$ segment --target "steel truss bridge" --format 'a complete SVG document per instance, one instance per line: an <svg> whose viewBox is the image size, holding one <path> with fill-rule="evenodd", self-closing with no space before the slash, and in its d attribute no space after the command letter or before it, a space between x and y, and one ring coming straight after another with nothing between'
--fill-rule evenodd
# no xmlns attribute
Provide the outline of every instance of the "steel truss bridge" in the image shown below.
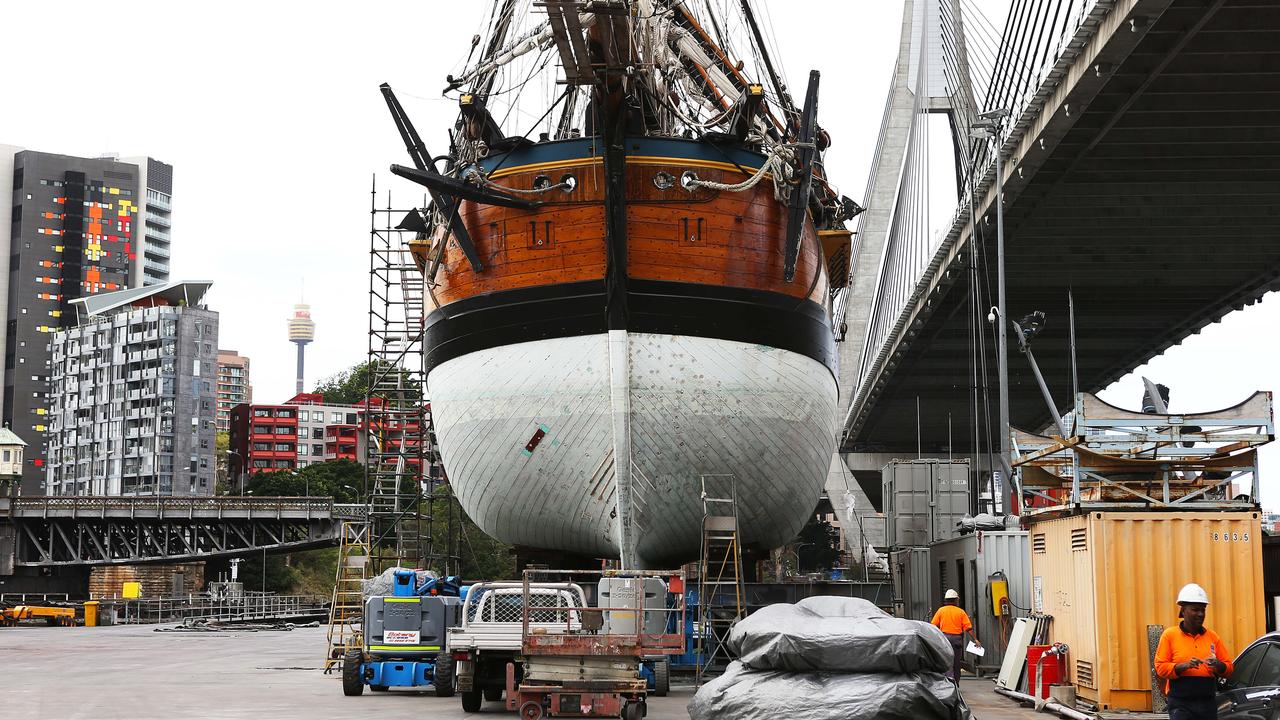
<svg viewBox="0 0 1280 720"><path fill-rule="evenodd" d="M111 497L49 496L0 499L0 575L12 575L16 567L85 566L186 562L247 555L257 552L285 552L337 545L343 520L361 520L367 509L362 505L341 505L326 497L253 498L247 497Z"/></svg>

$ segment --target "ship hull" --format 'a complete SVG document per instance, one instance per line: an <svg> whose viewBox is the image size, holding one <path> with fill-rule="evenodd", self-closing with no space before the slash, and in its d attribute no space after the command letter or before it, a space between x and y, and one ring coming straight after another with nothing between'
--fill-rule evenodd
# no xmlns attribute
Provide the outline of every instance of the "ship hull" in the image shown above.
<svg viewBox="0 0 1280 720"><path fill-rule="evenodd" d="M619 555L617 430L624 426L631 459L619 469L629 475L631 526L638 563L651 567L672 566L696 557L700 541L703 479L720 488L728 475L736 492L744 545L771 549L793 539L817 501L834 447L837 391L829 367L804 354L765 345L696 336L625 332L626 397L622 403L617 396L617 352L611 357L608 332L503 345L461 355L435 366L429 377L435 426L445 466L461 506L484 531L507 543L612 558ZM627 417L618 423L617 408L626 407Z"/></svg>
<svg viewBox="0 0 1280 720"><path fill-rule="evenodd" d="M682 139L629 138L622 172L603 161L598 137L537 144L483 161L488 183L500 190L536 194L538 206L522 209L463 201L458 211L473 244L470 257L442 224L410 248L428 278L423 350L435 428L446 474L465 510L484 530L507 543L659 567L695 559L700 546L702 476L714 476L712 495L726 496L725 477L733 478L743 543L767 550L791 541L818 501L836 439L836 358L827 303L829 284L824 250L810 221L802 226L792 275L784 270L788 219L771 175L755 173L766 161L755 152ZM735 191L683 186L674 179L695 175L704 180L731 185L751 176L760 181ZM538 195L535 188L558 181L558 187Z"/></svg>

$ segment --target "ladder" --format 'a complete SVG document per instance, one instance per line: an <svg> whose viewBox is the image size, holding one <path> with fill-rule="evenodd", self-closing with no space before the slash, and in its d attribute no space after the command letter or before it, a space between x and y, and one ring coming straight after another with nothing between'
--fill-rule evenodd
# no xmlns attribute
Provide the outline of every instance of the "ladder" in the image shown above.
<svg viewBox="0 0 1280 720"><path fill-rule="evenodd" d="M340 670L349 649L363 647L362 627L363 613L363 584L366 579L370 556L368 537L368 525L364 522L344 522L342 526L334 589L332 595L327 637L328 641L324 670L326 674L336 669Z"/></svg>
<svg viewBox="0 0 1280 720"><path fill-rule="evenodd" d="M695 651L697 659L696 682L700 687L706 673L723 667L733 660L727 642L734 624L744 617L744 591L735 481L732 475L704 475L701 479L701 497L703 509L701 551L698 572L698 622L695 634Z"/></svg>

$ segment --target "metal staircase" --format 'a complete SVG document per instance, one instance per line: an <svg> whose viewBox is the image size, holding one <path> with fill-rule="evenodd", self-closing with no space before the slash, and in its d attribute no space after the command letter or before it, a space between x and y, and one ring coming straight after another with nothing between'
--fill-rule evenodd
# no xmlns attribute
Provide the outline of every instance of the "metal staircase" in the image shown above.
<svg viewBox="0 0 1280 720"><path fill-rule="evenodd" d="M695 633L695 649L698 660L696 679L699 686L707 673L723 667L733 660L727 644L728 638L734 624L745 616L745 603L735 482L733 476L706 476L701 477L701 498L703 506L702 536L697 588L699 631Z"/></svg>
<svg viewBox="0 0 1280 720"><path fill-rule="evenodd" d="M324 667L325 674L341 668L348 649L362 646L363 600L363 584L366 579L370 557L368 541L368 526L364 521L343 522L334 588L332 596L327 636L327 652Z"/></svg>

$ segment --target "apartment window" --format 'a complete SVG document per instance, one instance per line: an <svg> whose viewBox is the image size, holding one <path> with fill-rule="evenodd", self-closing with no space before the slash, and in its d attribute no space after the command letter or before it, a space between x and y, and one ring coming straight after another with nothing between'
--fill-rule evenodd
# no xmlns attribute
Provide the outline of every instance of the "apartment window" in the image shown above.
<svg viewBox="0 0 1280 720"><path fill-rule="evenodd" d="M330 416L331 423L342 423L342 413L338 412L332 412Z"/></svg>
<svg viewBox="0 0 1280 720"><path fill-rule="evenodd" d="M324 454L323 445L317 444L312 445L313 453L311 454L315 455L320 456Z"/></svg>
<svg viewBox="0 0 1280 720"><path fill-rule="evenodd" d="M300 456L307 455L308 446L305 444L300 444L298 447L298 453Z"/></svg>
<svg viewBox="0 0 1280 720"><path fill-rule="evenodd" d="M283 435L291 435L295 434L294 428L287 426L277 426L276 429L276 434Z"/></svg>
<svg viewBox="0 0 1280 720"><path fill-rule="evenodd" d="M309 415L308 411L303 410L299 412L299 422L309 422Z"/></svg>
<svg viewBox="0 0 1280 720"><path fill-rule="evenodd" d="M316 427L312 429L312 439L323 439L323 428Z"/></svg>
<svg viewBox="0 0 1280 720"><path fill-rule="evenodd" d="M346 413L346 424L351 425L355 425L357 422L357 415L354 413Z"/></svg>

